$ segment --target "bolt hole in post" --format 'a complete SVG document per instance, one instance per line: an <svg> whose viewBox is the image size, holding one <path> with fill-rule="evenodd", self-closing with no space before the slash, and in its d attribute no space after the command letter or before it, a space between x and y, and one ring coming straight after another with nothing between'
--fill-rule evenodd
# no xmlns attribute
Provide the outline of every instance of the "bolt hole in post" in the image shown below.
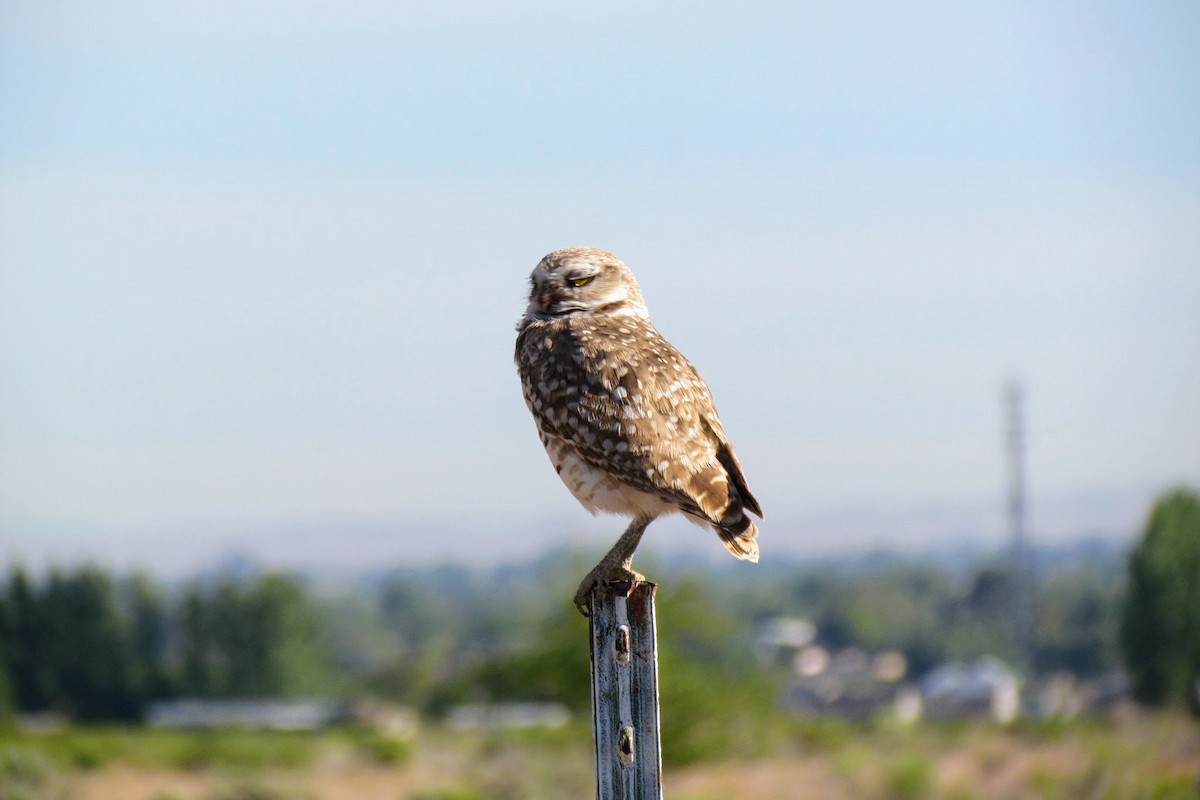
<svg viewBox="0 0 1200 800"><path fill-rule="evenodd" d="M662 800L656 632L654 614L655 584L642 583L632 587L616 584L606 590L596 588L591 597L591 652L594 736L596 759L598 800Z"/></svg>
<svg viewBox="0 0 1200 800"><path fill-rule="evenodd" d="M617 664L623 666L628 665L630 661L631 643L631 637L629 625L620 625L617 630L616 643L616 658Z"/></svg>
<svg viewBox="0 0 1200 800"><path fill-rule="evenodd" d="M631 725L622 726L620 739L618 744L619 758L621 764L625 767L632 767L634 764L634 730Z"/></svg>

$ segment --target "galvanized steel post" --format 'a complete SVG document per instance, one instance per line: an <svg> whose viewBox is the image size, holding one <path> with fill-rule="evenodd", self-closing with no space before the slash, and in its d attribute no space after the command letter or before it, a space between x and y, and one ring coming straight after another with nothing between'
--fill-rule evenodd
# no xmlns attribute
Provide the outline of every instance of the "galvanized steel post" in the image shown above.
<svg viewBox="0 0 1200 800"><path fill-rule="evenodd" d="M597 779L597 800L662 800L659 724L657 650L654 604L655 583L641 583L628 595L628 584L615 584L610 591L593 590L590 615L593 716Z"/></svg>

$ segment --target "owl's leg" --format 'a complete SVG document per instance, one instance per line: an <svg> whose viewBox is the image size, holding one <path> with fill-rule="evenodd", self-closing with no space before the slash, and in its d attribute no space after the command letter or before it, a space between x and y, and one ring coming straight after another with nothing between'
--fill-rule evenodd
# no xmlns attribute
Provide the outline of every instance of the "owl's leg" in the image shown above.
<svg viewBox="0 0 1200 800"><path fill-rule="evenodd" d="M574 598L574 603L584 616L590 616L590 599L593 589L598 588L606 589L615 582L630 582L631 588L645 580L644 576L632 570L632 558L646 528L655 517L651 515L640 515L634 519L622 535L597 566L590 571L580 584Z"/></svg>

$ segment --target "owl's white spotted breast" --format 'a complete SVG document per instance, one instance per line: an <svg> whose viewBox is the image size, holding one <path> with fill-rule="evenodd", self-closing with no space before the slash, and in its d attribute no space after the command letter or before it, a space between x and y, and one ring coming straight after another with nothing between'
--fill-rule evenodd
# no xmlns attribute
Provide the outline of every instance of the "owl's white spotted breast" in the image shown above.
<svg viewBox="0 0 1200 800"><path fill-rule="evenodd" d="M708 389L692 365L645 320L634 316L578 316L530 321L519 334L515 354L526 402L534 416L545 448L561 478L580 502L591 511L657 515L672 509L700 519L719 520L729 499L728 477L717 459L717 448L725 439Z"/></svg>

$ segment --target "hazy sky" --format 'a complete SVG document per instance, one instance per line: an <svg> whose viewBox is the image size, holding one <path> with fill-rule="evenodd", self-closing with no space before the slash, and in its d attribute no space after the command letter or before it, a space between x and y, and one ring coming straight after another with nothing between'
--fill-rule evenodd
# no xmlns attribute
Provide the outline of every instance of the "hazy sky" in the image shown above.
<svg viewBox="0 0 1200 800"><path fill-rule="evenodd" d="M1033 497L1144 497L1176 481L1200 482L1200 9L1190 2L691 4L600 3L19 2L0 0L0 546L18 554L100 552L129 538L169 548L209 531L363 522L404 531L420 522L468 552L504 550L485 530L530 528L526 550L547 542L546 519L616 536L620 521L590 522L553 475L523 404L511 357L529 269L548 250L585 243L615 250L639 275L655 323L706 375L755 491L769 512L763 538L832 535L769 524L831 511L956 505L998 509L1004 481L1000 387L1012 375L1026 382Z"/></svg>

